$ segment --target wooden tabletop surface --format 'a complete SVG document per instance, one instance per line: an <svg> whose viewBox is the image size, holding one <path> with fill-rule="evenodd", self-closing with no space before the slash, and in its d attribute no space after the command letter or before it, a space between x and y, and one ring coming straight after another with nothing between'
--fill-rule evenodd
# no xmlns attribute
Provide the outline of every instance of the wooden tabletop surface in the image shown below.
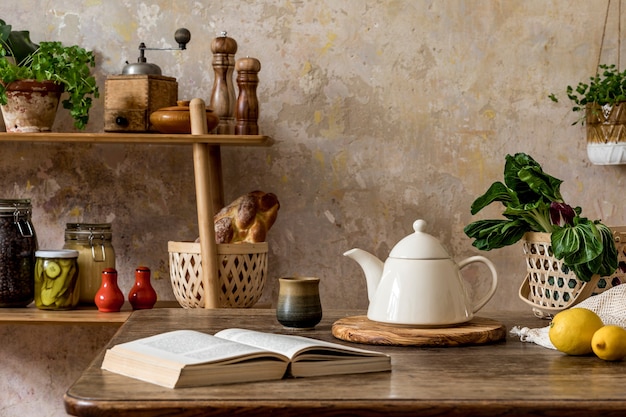
<svg viewBox="0 0 626 417"><path fill-rule="evenodd" d="M323 321L312 331L292 331L284 329L275 319L275 311L268 309L154 309L134 312L111 340L111 345L174 329L195 329L213 333L224 328L241 327L271 332L292 333L387 352L392 356L392 372L309 378L180 389L168 389L100 370L103 354L99 354L76 382L67 391L64 399L67 412L78 416L231 416L236 415L259 416L337 416L348 415L371 416L379 415L392 416L424 415L429 416L604 416L626 416L626 362L605 362L593 356L573 357L529 343L522 343L517 336L507 336L506 341L487 345L458 347L397 347L358 345L334 339L331 333L332 323L340 318L363 314L363 311L325 311ZM535 318L530 311L526 314L486 313L479 316L501 321L509 329L516 324L533 328L546 326L549 322Z"/></svg>

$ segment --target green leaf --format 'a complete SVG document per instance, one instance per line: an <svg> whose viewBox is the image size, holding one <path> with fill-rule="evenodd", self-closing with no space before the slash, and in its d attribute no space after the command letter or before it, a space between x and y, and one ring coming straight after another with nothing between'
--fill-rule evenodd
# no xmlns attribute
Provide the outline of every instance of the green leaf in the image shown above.
<svg viewBox="0 0 626 417"><path fill-rule="evenodd" d="M521 239L528 229L528 225L520 218L515 220L481 220L468 224L464 229L465 234L469 237L475 239L472 245L481 250L489 251L488 250L500 248L514 244Z"/></svg>
<svg viewBox="0 0 626 417"><path fill-rule="evenodd" d="M615 243L615 239L610 228L600 223L596 223L597 230L600 232L600 239L602 243L603 249L599 257L601 260L599 267L593 271L601 276L610 276L616 271L619 265L617 249Z"/></svg>
<svg viewBox="0 0 626 417"><path fill-rule="evenodd" d="M554 255L573 271L580 280L587 282L596 274L603 276L608 276L614 273L618 266L618 257L613 235L610 228L598 222L592 222L586 219L580 219L578 224L572 227L558 228L552 235L552 246Z"/></svg>
<svg viewBox="0 0 626 417"><path fill-rule="evenodd" d="M37 50L38 46L31 41L29 31L13 31L11 25L7 25L4 21L0 19L0 45L4 48L6 56L11 56L15 58L15 63L21 63L24 59Z"/></svg>
<svg viewBox="0 0 626 417"><path fill-rule="evenodd" d="M502 182L494 182L487 191L473 202L471 206L471 213L476 214L485 207L494 202L503 202L505 205L511 203L517 204L517 200L513 192L506 187Z"/></svg>
<svg viewBox="0 0 626 417"><path fill-rule="evenodd" d="M38 45L32 42L28 31L13 31L10 35L8 40L8 44L14 58L17 63L22 62L27 59L29 55L36 51L38 49Z"/></svg>
<svg viewBox="0 0 626 417"><path fill-rule="evenodd" d="M517 206L510 205L504 210L503 215L509 218L520 218L524 220L529 227L528 231L547 232L552 232L553 228L550 219L549 209L550 205L541 199L537 201Z"/></svg>
<svg viewBox="0 0 626 417"><path fill-rule="evenodd" d="M505 165L504 174L505 184L516 193L518 199L521 203L536 202L541 195L552 201L562 202L562 197L560 193L560 186L563 181L545 173L539 163L527 154L522 153L518 153L513 156L507 154Z"/></svg>
<svg viewBox="0 0 626 417"><path fill-rule="evenodd" d="M518 174L521 181L525 182L529 187L532 190L536 193L546 198L550 201L563 202L562 196L560 192L560 186L563 181L547 174L538 166L531 166L520 169L519 174Z"/></svg>
<svg viewBox="0 0 626 417"><path fill-rule="evenodd" d="M522 153L518 153L512 156L508 154L505 159L504 176L504 181L507 187L513 190L519 202L524 203L536 201L539 196L537 193L530 188L529 184L524 181L520 178L520 171L525 168L539 165L533 158L526 154Z"/></svg>
<svg viewBox="0 0 626 417"><path fill-rule="evenodd" d="M563 227L556 227L552 234L551 240L553 252L557 259L561 259L569 266L590 262L601 254L603 247L599 232L592 222L586 221L573 226Z"/></svg>
<svg viewBox="0 0 626 417"><path fill-rule="evenodd" d="M12 25L7 25L4 20L0 19L0 42L4 45L7 41L12 29Z"/></svg>

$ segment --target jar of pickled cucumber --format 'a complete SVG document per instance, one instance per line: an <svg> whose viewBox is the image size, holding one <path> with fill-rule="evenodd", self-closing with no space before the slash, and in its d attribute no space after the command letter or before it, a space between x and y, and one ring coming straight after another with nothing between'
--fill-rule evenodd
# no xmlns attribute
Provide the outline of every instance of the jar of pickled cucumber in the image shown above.
<svg viewBox="0 0 626 417"><path fill-rule="evenodd" d="M35 252L37 248L37 240L34 228L31 222L32 205L29 199L0 199L0 307L25 307L33 301L34 295L34 282L33 277L35 262Z"/></svg>
<svg viewBox="0 0 626 417"><path fill-rule="evenodd" d="M112 232L110 223L66 223L65 240L64 249L72 249L78 251L79 281L79 303L93 305L95 296L101 284L101 274L104 269L109 268L115 268L115 253L112 243Z"/></svg>
<svg viewBox="0 0 626 417"><path fill-rule="evenodd" d="M78 303L79 294L78 287L78 276L79 268L77 260L79 253L75 250L38 250L35 254L36 258L34 279L35 281L35 304L37 308L45 310L66 310L75 308Z"/></svg>

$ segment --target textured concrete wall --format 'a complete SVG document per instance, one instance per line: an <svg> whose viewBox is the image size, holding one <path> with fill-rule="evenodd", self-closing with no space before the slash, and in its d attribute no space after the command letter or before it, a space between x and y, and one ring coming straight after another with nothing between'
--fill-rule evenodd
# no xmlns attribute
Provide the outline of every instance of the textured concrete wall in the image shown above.
<svg viewBox="0 0 626 417"><path fill-rule="evenodd" d="M181 98L201 97L208 101L213 83L210 42L223 29L239 43L238 57L253 56L262 62L258 92L261 108L260 129L276 141L271 148L222 148L226 201L255 189L277 193L282 205L276 224L270 232L270 278L262 302L276 302L276 277L295 274L320 276L323 307L367 307L365 281L359 267L341 255L347 248L362 247L384 259L397 240L410 233L413 221L421 217L457 260L477 253L461 229L472 220L470 202L501 176L505 154L525 151L537 159L548 172L564 180L562 190L567 200L583 207L583 213L611 225L626 224L620 190L626 179L624 168L593 166L586 159L584 132L566 102L554 104L546 97L589 77L596 69L606 2L556 0L502 1L491 0L383 1L153 1L109 0L69 1L2 0L0 15L17 29L29 29L34 41L59 40L93 49L97 52L99 84L137 57L139 41L153 47L174 47L173 31L182 26L193 34L187 52L146 52L149 61L161 66L164 74L178 78ZM140 264L151 266L160 299L173 299L168 279L167 240L195 239L197 227L190 146L24 144L4 143L0 145L0 198L32 198L35 224L42 247L61 247L65 222L112 221L122 290L129 291L133 269ZM516 296L525 273L520 246L485 253L497 266L501 282L497 294L485 309L529 310ZM615 19L610 19L602 62L615 63L617 31ZM88 131L102 131L103 97L95 103ZM55 130L72 131L69 115L61 111ZM25 396L39 411L36 392ZM470 281L476 281L484 271L473 271ZM63 366L55 358L46 367ZM63 346L64 337L49 338Z"/></svg>

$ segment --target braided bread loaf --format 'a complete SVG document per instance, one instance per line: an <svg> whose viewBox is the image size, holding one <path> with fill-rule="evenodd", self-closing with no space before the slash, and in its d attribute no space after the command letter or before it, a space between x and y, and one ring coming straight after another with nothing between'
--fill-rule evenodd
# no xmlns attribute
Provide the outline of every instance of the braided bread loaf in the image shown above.
<svg viewBox="0 0 626 417"><path fill-rule="evenodd" d="M268 231L275 222L280 205L276 195L259 191L253 191L238 198L218 212L214 217L216 243L234 243L241 242L256 243L265 241L266 237Z"/></svg>

